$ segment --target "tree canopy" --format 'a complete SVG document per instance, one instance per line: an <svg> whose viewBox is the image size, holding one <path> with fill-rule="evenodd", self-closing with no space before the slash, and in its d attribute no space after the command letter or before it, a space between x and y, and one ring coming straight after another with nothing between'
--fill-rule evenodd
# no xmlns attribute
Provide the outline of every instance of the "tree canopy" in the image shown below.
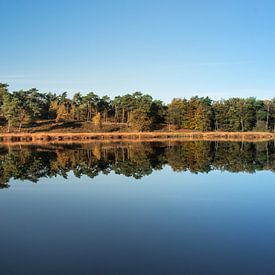
<svg viewBox="0 0 275 275"><path fill-rule="evenodd" d="M72 98L69 98L66 92L60 94L52 93L43 93L34 88L10 92L8 88L8 84L0 83L0 121L2 125L6 125L8 131L21 131L22 126L26 127L38 121L49 120L57 123L70 122L89 122L101 129L101 125L108 124L121 124L136 131L144 131L158 129L181 129L185 129L199 131L275 131L275 99L268 99L264 100L253 98L231 98L224 100L213 100L208 97L202 97L194 96L189 99L183 98L174 98L168 105L159 100L153 99L150 95L139 92L117 96L112 99L106 95L100 96L91 91L84 95L79 92L75 93Z"/></svg>

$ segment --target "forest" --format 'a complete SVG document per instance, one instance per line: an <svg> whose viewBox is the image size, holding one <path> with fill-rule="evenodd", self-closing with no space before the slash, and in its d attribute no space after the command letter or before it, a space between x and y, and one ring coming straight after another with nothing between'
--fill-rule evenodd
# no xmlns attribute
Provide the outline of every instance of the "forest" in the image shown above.
<svg viewBox="0 0 275 275"><path fill-rule="evenodd" d="M174 98L170 103L166 104L160 100L154 99L149 95L138 92L117 96L112 99L108 96L100 96L91 91L84 95L79 92L74 94L70 99L66 92L60 94L49 92L45 93L33 88L28 90L10 91L8 84L0 83L0 132L24 132L31 128L33 132L43 129L49 131L56 129L62 131L65 127L81 128L85 131L133 131L176 130L183 129L195 131L221 131L234 132L257 131L275 132L275 98L266 100L253 98L233 98L217 100L213 100L208 97L202 97L194 96L189 99L183 98ZM44 124L47 127L41 128Z"/></svg>
<svg viewBox="0 0 275 275"><path fill-rule="evenodd" d="M109 144L97 143L89 144L69 145L47 146L42 147L30 146L24 146L0 147L0 188L6 188L11 178L36 182L41 178L46 177L51 178L59 175L66 178L71 170L76 177L84 175L93 178L101 174L108 174L113 171L114 173L138 179L150 174L154 171L163 169L167 164L176 172L190 171L192 173L207 173L213 170L227 171L235 173L240 172L253 173L257 171L264 170L275 172L275 141L254 143L248 142L222 142L214 141L210 142L200 141L189 141L187 142L145 142L141 143L123 142Z"/></svg>

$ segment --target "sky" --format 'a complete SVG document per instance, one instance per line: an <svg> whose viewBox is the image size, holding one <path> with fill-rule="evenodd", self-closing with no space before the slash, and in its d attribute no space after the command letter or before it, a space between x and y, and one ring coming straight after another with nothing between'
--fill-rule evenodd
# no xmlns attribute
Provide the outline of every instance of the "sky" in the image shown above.
<svg viewBox="0 0 275 275"><path fill-rule="evenodd" d="M93 0L46 0L0 0L0 32L1 36L0 51L0 82L9 83L11 91L35 87L44 92L49 91L59 93L66 91L71 96L78 91L85 93L93 91L102 96L107 94L112 97L135 91L147 93L166 102L175 97L208 96L214 99L228 98L235 96L265 98L275 97L275 1L261 0L165 0Z"/></svg>

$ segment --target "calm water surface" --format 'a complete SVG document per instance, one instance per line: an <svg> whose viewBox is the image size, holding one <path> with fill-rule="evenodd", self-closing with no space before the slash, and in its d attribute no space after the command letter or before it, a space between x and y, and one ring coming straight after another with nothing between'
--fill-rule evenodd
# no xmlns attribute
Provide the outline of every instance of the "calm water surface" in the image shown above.
<svg viewBox="0 0 275 275"><path fill-rule="evenodd" d="M18 146L0 148L0 207L1 211L0 228L1 274L275 274L275 216L275 142L251 143L191 142L172 142L168 143L138 143L94 144L67 146L22 147Z"/></svg>

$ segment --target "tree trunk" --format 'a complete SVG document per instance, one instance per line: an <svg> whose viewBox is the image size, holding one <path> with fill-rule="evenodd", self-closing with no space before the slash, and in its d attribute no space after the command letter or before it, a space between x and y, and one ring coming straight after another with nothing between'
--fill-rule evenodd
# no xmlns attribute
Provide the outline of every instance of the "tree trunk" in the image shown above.
<svg viewBox="0 0 275 275"><path fill-rule="evenodd" d="M122 112L122 121L124 124L125 120L125 111L123 107Z"/></svg>
<svg viewBox="0 0 275 275"><path fill-rule="evenodd" d="M118 122L118 114L116 113L118 113L116 104L115 106L115 121Z"/></svg>
<svg viewBox="0 0 275 275"><path fill-rule="evenodd" d="M105 123L109 122L108 121L108 112L109 111L105 110Z"/></svg>
<svg viewBox="0 0 275 275"><path fill-rule="evenodd" d="M269 118L269 106L267 107L267 111L266 124L266 130L268 130Z"/></svg>
<svg viewBox="0 0 275 275"><path fill-rule="evenodd" d="M241 131L244 132L244 125L243 118L241 118Z"/></svg>

